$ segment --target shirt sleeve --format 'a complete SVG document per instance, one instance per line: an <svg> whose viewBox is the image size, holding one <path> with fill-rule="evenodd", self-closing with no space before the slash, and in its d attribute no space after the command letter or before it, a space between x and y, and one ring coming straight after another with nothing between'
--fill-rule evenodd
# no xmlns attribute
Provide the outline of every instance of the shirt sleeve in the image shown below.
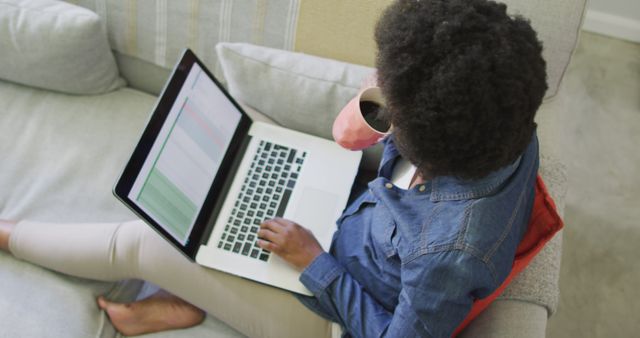
<svg viewBox="0 0 640 338"><path fill-rule="evenodd" d="M453 250L424 254L404 264L401 271L402 287L396 308L392 311L385 310L331 255L325 253L318 257L303 271L300 280L315 296L323 308L340 318L340 323L353 337L449 337L469 312L474 299L486 297L497 287L495 279L486 263L472 255L460 250Z"/></svg>

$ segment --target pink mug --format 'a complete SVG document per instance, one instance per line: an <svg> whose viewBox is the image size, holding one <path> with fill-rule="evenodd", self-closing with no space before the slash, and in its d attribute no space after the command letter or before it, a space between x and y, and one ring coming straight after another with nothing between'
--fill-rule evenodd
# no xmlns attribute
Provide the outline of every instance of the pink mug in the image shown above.
<svg viewBox="0 0 640 338"><path fill-rule="evenodd" d="M382 107L384 107L384 100L380 88L371 86L364 88L344 107L334 121L332 132L335 141L344 148L352 150L360 150L366 148L375 144L391 133L391 126L382 120L379 115Z"/></svg>

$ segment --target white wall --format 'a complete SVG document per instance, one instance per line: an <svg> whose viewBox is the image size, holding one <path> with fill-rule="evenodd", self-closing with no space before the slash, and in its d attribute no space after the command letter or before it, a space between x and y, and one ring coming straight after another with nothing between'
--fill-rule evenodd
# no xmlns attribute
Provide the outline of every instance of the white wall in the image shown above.
<svg viewBox="0 0 640 338"><path fill-rule="evenodd" d="M602 12L638 21L640 21L640 1L636 0L590 0L588 7L591 10Z"/></svg>
<svg viewBox="0 0 640 338"><path fill-rule="evenodd" d="M583 29L589 31L640 43L640 0L589 0L588 7L585 18Z"/></svg>

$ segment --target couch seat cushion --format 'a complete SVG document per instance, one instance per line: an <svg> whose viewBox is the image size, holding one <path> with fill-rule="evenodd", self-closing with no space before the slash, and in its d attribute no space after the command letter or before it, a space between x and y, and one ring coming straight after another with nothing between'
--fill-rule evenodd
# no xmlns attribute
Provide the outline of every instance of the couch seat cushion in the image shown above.
<svg viewBox="0 0 640 338"><path fill-rule="evenodd" d="M111 195L111 189L138 139L157 98L133 89L125 88L101 96L73 96L34 89L0 81L0 167L0 219L28 219L52 222L69 222L124 221L137 218ZM141 287L140 281L127 281L120 283L105 283L62 275L16 259L0 252L0 337L115 337L116 333L105 314L96 307L95 298L104 293L112 300L126 301L135 299ZM237 337L241 335L216 318L209 316L203 324L186 330L163 332L149 337Z"/></svg>
<svg viewBox="0 0 640 338"><path fill-rule="evenodd" d="M126 88L101 96L74 96L49 92L0 81L0 184L0 218L13 219L28 219L56 222L131 220L135 217L111 195L111 188L138 135L155 100L152 96ZM111 298L124 300L134 298L139 283L104 283L65 276L15 259L0 252L0 337L113 337L115 332L104 315L95 305L95 296L108 293Z"/></svg>

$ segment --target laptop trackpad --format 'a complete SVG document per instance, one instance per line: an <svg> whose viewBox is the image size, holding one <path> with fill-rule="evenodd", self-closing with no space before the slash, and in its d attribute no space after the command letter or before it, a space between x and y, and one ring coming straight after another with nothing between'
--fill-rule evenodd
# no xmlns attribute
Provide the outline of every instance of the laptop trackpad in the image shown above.
<svg viewBox="0 0 640 338"><path fill-rule="evenodd" d="M310 187L305 187L302 193L300 201L295 213L295 221L301 225L311 230L323 246L328 245L335 229L336 213L338 198L336 194Z"/></svg>

